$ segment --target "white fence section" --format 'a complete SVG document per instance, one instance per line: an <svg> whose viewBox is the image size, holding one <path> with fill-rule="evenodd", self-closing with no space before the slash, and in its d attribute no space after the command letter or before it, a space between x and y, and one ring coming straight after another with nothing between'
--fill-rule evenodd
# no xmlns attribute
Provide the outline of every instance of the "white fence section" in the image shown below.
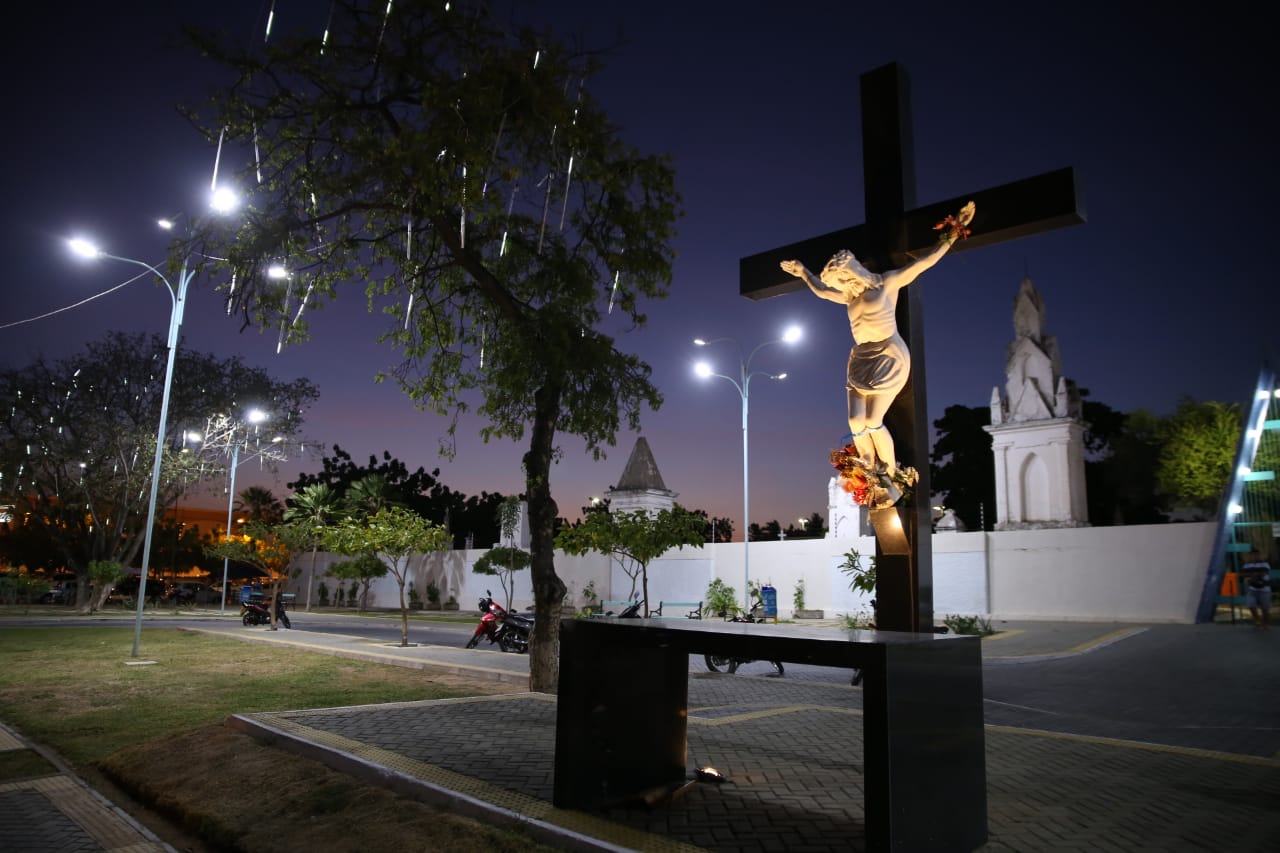
<svg viewBox="0 0 1280 853"><path fill-rule="evenodd" d="M939 619L948 614L979 615L999 619L1168 622L1193 622L1216 530L1212 522L1161 525L974 533L942 533L933 535L934 612ZM780 618L790 618L798 582L804 580L804 609L823 610L828 618L871 611L867 596L849 590L849 579L839 568L850 548L858 551L865 567L876 551L871 537L751 542L748 559L750 578L777 588ZM741 601L744 584L744 546L739 542L673 550L648 566L649 602L703 600L708 583L717 576L736 590ZM440 588L442 602L453 596L463 610L473 611L479 598L489 589L505 605L506 598L496 577L474 574L472 568L484 549L423 555L412 559L407 578L425 603L428 582ZM592 601L630 599L632 583L615 560L601 555L574 557L556 553L556 570L569 588L567 603L580 608L588 603L585 593L593 591ZM390 575L372 584L369 605L378 609L399 607L398 584ZM519 610L532 604L529 571L515 572L512 604ZM301 607L305 601L311 554L295 561L302 574L289 584ZM339 556L318 554L314 584L326 583L332 597L338 583L323 572ZM313 587L311 601L320 601Z"/></svg>

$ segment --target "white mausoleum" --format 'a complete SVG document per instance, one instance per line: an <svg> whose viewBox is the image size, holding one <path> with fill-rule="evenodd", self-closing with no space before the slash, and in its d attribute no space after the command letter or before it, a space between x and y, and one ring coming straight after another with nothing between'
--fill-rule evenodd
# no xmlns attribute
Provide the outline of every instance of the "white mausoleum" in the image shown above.
<svg viewBox="0 0 1280 853"><path fill-rule="evenodd" d="M1088 526L1081 403L1075 384L1064 377L1056 338L1044 333L1046 312L1042 298L1028 276L1023 281L1014 303L1015 339L1008 348L1004 394L994 387L991 399L991 426L984 428L992 435L996 482L996 530L1079 527Z"/></svg>

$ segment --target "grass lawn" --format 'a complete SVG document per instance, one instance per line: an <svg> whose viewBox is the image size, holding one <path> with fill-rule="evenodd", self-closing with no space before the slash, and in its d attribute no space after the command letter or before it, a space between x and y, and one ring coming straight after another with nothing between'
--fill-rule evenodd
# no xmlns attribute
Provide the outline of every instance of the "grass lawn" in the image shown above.
<svg viewBox="0 0 1280 853"><path fill-rule="evenodd" d="M294 851L543 850L529 838L440 811L344 776L314 762L257 742L220 724L229 714L391 702L512 691L510 686L394 666L353 661L311 652L166 629L147 629L142 652L155 665L130 665L132 624L104 627L3 627L0 636L0 718L30 739L53 749L95 784L114 783L137 800L125 805L174 846L184 850ZM0 778L47 773L38 755L14 755L0 766Z"/></svg>
<svg viewBox="0 0 1280 853"><path fill-rule="evenodd" d="M305 651L242 642L175 630L147 629L141 659L157 661L155 665L127 665L132 645L132 626L114 627L3 628L0 633L0 718L18 727L28 737L48 745L76 765L91 764L121 747L184 729L221 721L232 713L378 703L465 695L442 687L423 671L347 660Z"/></svg>

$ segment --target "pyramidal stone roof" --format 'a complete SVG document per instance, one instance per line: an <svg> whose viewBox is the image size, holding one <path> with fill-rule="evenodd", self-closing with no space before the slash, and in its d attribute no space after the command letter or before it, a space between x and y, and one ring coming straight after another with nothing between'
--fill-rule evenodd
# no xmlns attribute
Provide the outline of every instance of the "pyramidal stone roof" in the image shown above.
<svg viewBox="0 0 1280 853"><path fill-rule="evenodd" d="M667 490L646 439L639 436L620 480L614 488L615 491Z"/></svg>

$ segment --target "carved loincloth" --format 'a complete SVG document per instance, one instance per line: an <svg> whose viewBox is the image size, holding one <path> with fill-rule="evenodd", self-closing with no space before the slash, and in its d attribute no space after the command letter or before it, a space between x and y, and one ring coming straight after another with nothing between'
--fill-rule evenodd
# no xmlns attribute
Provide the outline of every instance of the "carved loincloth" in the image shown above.
<svg viewBox="0 0 1280 853"><path fill-rule="evenodd" d="M906 384L910 373L910 350L900 336L896 335L884 340L859 344L852 348L848 364L847 387L864 395L886 395L896 396Z"/></svg>

